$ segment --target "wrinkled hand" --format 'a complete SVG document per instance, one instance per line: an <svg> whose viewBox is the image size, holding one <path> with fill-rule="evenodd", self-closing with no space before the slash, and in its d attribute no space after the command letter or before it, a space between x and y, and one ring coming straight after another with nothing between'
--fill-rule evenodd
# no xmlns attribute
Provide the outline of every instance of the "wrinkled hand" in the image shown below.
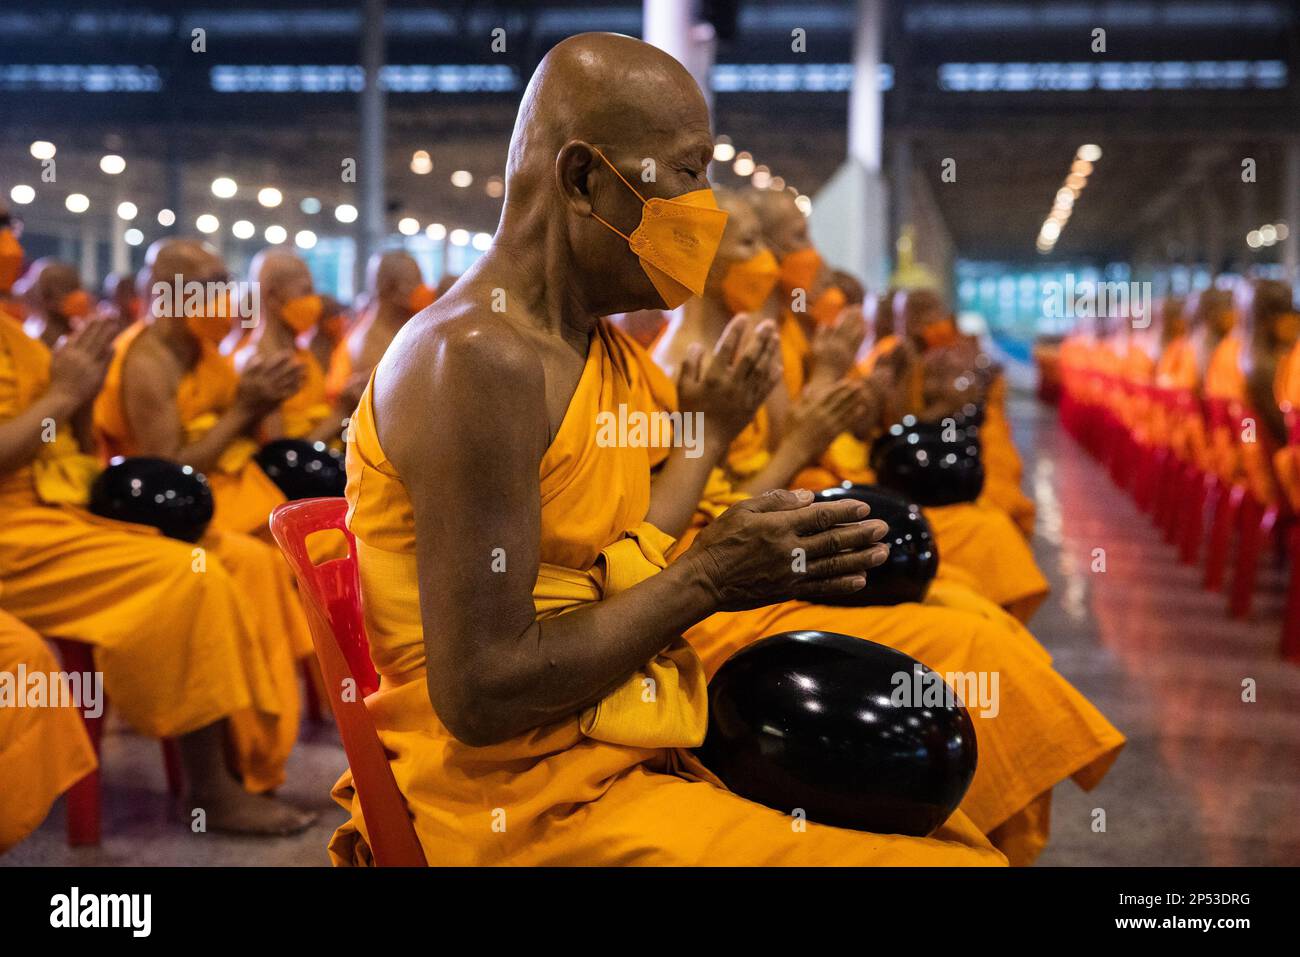
<svg viewBox="0 0 1300 957"><path fill-rule="evenodd" d="M867 572L885 561L889 547L879 543L888 530L884 522L866 519L870 509L861 502L842 501L814 503L811 491L776 490L734 505L702 531L684 557L697 563L704 580L716 595L723 610L741 610L801 597L838 595L858 591L865 585Z"/></svg>
<svg viewBox="0 0 1300 957"><path fill-rule="evenodd" d="M75 410L85 406L97 396L101 388L113 354L112 344L117 331L115 325L107 320L98 317L90 320L65 338L53 353L50 368L50 392L66 400L69 406Z"/></svg>
<svg viewBox="0 0 1300 957"><path fill-rule="evenodd" d="M870 407L870 394L862 382L857 380L842 380L819 390L806 390L791 410L788 431L789 440L798 442L810 460L824 451L840 433L854 430L868 415Z"/></svg>
<svg viewBox="0 0 1300 957"><path fill-rule="evenodd" d="M698 344L693 345L682 362L677 383L679 409L684 413L702 412L705 432L709 439L725 449L755 415L780 378L779 341L775 324L768 319L754 324L748 315L739 314L729 322L710 355Z"/></svg>
<svg viewBox="0 0 1300 957"><path fill-rule="evenodd" d="M867 328L861 307L855 306L842 310L834 324L817 329L810 345L809 378L826 382L840 380L853 366L858 352L865 338Z"/></svg>
<svg viewBox="0 0 1300 957"><path fill-rule="evenodd" d="M236 401L251 412L261 415L268 414L284 401L296 393L301 386L303 377L303 367L292 352L286 350L269 356L255 355L244 369L240 379Z"/></svg>

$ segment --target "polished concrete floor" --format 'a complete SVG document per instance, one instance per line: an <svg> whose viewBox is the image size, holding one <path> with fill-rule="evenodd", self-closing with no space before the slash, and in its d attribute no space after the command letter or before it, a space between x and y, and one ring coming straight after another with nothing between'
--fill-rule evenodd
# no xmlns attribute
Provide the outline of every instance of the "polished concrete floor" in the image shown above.
<svg viewBox="0 0 1300 957"><path fill-rule="evenodd" d="M1031 625L1054 655L1056 665L1124 731L1130 741L1109 775L1091 795L1068 783L1056 788L1052 842L1039 861L1043 865L1300 865L1300 667L1284 665L1277 657L1282 585L1275 574L1265 582L1251 622L1229 622L1222 597L1200 591L1197 570L1181 567L1147 521L1094 463L1056 427L1053 411L1023 399L1012 405L1017 437L1025 457L1025 485L1040 507L1035 551L1054 591ZM308 727L289 767L284 797L321 812L320 822L303 836L255 841L212 834L196 836L168 820L161 759L156 744L120 732L105 740L104 842L99 848L69 850L63 841L63 810L58 805L39 832L0 860L0 864L158 865L325 864L328 836L343 816L328 798L328 790L346 763L331 726ZM1256 702L1243 702L1241 690L1249 678L1257 690ZM1098 809L1105 812L1105 832L1093 830Z"/></svg>

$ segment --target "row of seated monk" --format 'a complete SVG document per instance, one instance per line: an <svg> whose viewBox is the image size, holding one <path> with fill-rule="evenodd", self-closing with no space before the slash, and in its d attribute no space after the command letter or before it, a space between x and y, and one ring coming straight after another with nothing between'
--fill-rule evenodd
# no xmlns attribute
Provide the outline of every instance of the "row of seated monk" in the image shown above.
<svg viewBox="0 0 1300 957"><path fill-rule="evenodd" d="M347 497L372 659L382 681L367 703L427 860L438 864L783 863L999 865L1031 863L1048 840L1052 787L1069 778L1092 789L1113 763L1125 739L1060 673L1027 625L1048 589L1027 542L1035 520L1004 407L1005 381L932 290L897 289L867 322L862 285L824 264L789 193L711 191L704 174L712 148L704 97L676 60L634 39L593 33L565 40L547 55L525 94L512 143L505 208L493 248L432 304L409 257L389 253L371 268L371 304L350 330L329 330L304 263L278 249L256 257L261 306L250 331L237 325L226 293L178 310L165 301L171 284L226 280L223 260L202 242L171 238L150 247L126 328L115 315L87 317L73 270L38 262L18 282L24 321L0 317L0 668L56 669L41 637L90 643L114 707L138 733L178 740L188 788L181 810L205 807L209 828L288 834L311 818L274 796L298 732L298 664L312 648L288 568L266 539L267 515L285 499L256 462L258 445L287 436L334 438L346 416ZM858 831L815 819L792 827L792 807L768 807L737 794L698 758L708 719L706 683L736 652L783 632L831 633L893 649L942 675L990 675L999 691L972 721L979 759L955 809L922 834ZM851 497L814 499L808 491L876 481L872 450L899 428L967 429L977 419L981 484L918 509L941 557L917 592L893 604L852 603L887 557L886 530ZM64 709L0 709L0 776L25 783L0 795L0 848L21 840L95 760L76 714ZM111 456L147 456L184 464L207 475L216 510L196 549L149 528L90 513L86 491ZM700 413L702 448L598 441L598 421L628 411ZM334 864L373 862L350 772L333 789L348 817L329 844ZM668 307L673 316L646 349L606 317ZM649 212L653 202L687 239L675 252ZM660 157L658 181L641 179L641 156ZM0 269L6 293L22 256Z"/></svg>
<svg viewBox="0 0 1300 957"><path fill-rule="evenodd" d="M1300 408L1300 315L1291 286L1278 279L1222 279L1186 298L1171 296L1157 303L1148 322L1141 317L1104 317L1090 321L1062 342L1058 356L1064 385L1084 397L1097 397L1142 441L1171 449L1177 457L1230 484L1244 484L1261 504L1300 508L1300 462L1294 444L1300 433L1294 416ZM1233 433L1248 419L1249 435L1234 437L1210 423L1203 410L1207 399L1237 410Z"/></svg>

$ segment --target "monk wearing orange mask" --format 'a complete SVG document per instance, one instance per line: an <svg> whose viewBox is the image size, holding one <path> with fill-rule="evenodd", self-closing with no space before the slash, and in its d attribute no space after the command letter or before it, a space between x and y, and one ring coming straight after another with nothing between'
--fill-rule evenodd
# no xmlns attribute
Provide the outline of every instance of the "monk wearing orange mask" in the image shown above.
<svg viewBox="0 0 1300 957"><path fill-rule="evenodd" d="M29 335L40 340L50 349L62 338L93 314L94 302L90 295L83 289L76 268L70 264L49 258L42 258L33 262L15 288L15 293L23 297L29 310L24 326Z"/></svg>
<svg viewBox="0 0 1300 957"><path fill-rule="evenodd" d="M795 601L713 616L685 633L709 672L758 636L786 630L813 629L850 634L899 649L943 672L996 672L1016 687L1003 697L1015 710L975 724L985 760L962 808L1013 864L1029 864L1047 842L1051 788L1071 775L1089 788L1105 773L1123 737L1052 669L1045 651L1017 621L966 587L964 575L949 576L944 562L923 601L888 607L845 608ZM627 368L640 409L652 414L679 410L678 390L668 375L675 375L695 391L695 371L706 355L725 356L742 350L746 337L760 337L771 322L759 316L778 275L752 207L731 191L715 190L729 220L702 296L687 301L674 315L655 352L654 362L624 335L611 338ZM831 415L796 413L774 452L767 452L768 409L760 408L718 460L719 468L685 494L700 499L689 527L663 528L679 538L674 554L746 494L782 485L846 426ZM669 477L657 473L651 497L671 494ZM745 474L749 485L739 485L738 472ZM840 386L863 386L842 379ZM678 472L678 484L690 481Z"/></svg>
<svg viewBox="0 0 1300 957"><path fill-rule="evenodd" d="M601 424L638 401L603 316L645 308L674 308L702 289L726 217L713 204L705 173L713 151L705 100L685 69L665 53L628 37L592 33L563 41L546 55L523 96L507 165L505 204L494 244L443 298L402 327L375 370L355 414L349 446L349 526L356 536L366 622L382 687L368 702L425 854L435 864L1000 864L1004 860L959 810L931 839L872 834L813 824L794 834L787 815L732 795L691 756L706 726L704 668L681 634L714 611L785 599L806 589L859 587L880 559L878 524L861 521L861 510L814 505L810 495L781 492L741 503L720 517L670 566L665 557L674 540L662 531L691 513L695 501L654 501L646 447L604 436ZM809 581L790 570L789 535L839 521L837 568L818 564ZM336 863L367 863L371 857L359 804L346 775L335 794L354 815L330 844ZM669 473L700 467L679 445L661 468ZM647 183L639 176L646 158L654 159L659 174ZM657 690L653 704L641 697L648 680ZM827 542L804 539L818 555Z"/></svg>
<svg viewBox="0 0 1300 957"><path fill-rule="evenodd" d="M334 351L327 373L327 393L347 409L353 408L373 369L395 335L411 317L429 306L437 297L437 293L423 282L419 266L413 256L403 250L391 250L372 256L368 269L369 304L345 338Z"/></svg>
<svg viewBox="0 0 1300 957"><path fill-rule="evenodd" d="M788 193L752 191L744 195L758 214L766 244L781 260L780 282L773 294L778 298L786 406L783 414L780 401L768 403L770 422L769 450L778 449L792 409L798 408L805 391L813 394L848 377L860 386L862 378L879 382L870 392L877 401L864 404L871 414L840 434L806 467L787 480L792 487L826 488L844 481L869 483L875 480L867 462L870 438L898 414L918 411L925 403L923 367L914 362L899 362L892 351L880 377L875 376L877 369L853 365L867 329L860 310L844 309L832 325L821 324L810 339L806 334L807 322L796 317L805 291L799 282L815 283L825 270L808 236L806 218ZM1006 512L983 501L926 510L950 573L963 573L977 592L1026 622L1048 594L1048 584L1036 565L1027 543ZM907 323L906 315L900 324L910 336L929 321ZM738 458L731 462L737 479L743 485L745 464ZM898 348L909 356L919 351L901 336Z"/></svg>
<svg viewBox="0 0 1300 957"><path fill-rule="evenodd" d="M250 278L259 288L259 311L250 340L233 357L236 371L241 372L257 357L269 362L288 351L295 355L302 371L300 388L261 421L260 434L264 442L282 437L327 443L339 440L345 415L327 398L324 372L312 351L297 344L316 330L324 314L324 298L314 292L312 277L305 262L294 253L278 249L267 249L255 256L250 268Z"/></svg>

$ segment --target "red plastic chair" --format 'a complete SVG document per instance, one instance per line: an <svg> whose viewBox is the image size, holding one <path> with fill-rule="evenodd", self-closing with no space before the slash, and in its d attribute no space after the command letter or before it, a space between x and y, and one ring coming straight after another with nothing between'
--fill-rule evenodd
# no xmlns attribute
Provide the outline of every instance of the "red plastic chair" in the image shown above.
<svg viewBox="0 0 1300 957"><path fill-rule="evenodd" d="M101 842L102 799L100 767L98 766L69 789L66 798L66 826L68 846L95 846ZM64 671L90 673L95 671L92 645L67 639L54 639L53 643L60 655ZM184 784L178 750L173 739L161 739L161 745L169 793L174 796L181 793ZM108 712L108 701L105 697L101 714L97 717L82 717L86 730L98 760L104 725Z"/></svg>
<svg viewBox="0 0 1300 957"><path fill-rule="evenodd" d="M320 498L294 501L278 506L270 516L270 530L296 576L327 692L353 776L375 862L380 866L427 866L426 859L364 699L380 685L372 662L364 626L354 537L345 526L346 502L343 498ZM306 541L311 534L332 529L340 531L347 539L349 556L313 564ZM338 692L351 683L357 692L348 701Z"/></svg>

